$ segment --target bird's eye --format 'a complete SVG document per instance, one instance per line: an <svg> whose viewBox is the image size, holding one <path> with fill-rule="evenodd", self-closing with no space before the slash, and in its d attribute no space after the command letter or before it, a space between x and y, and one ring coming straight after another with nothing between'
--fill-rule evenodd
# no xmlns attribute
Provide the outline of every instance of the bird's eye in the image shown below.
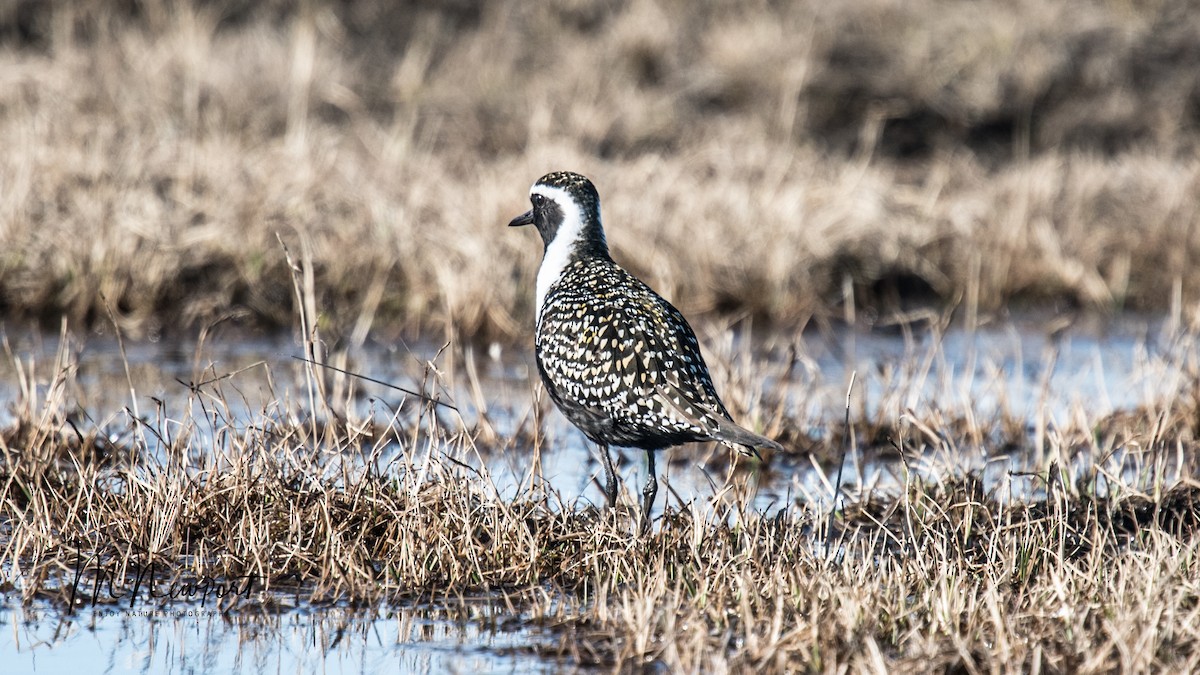
<svg viewBox="0 0 1200 675"><path fill-rule="evenodd" d="M545 197L539 194L535 194L531 196L531 201L534 207L540 208L545 202Z"/></svg>

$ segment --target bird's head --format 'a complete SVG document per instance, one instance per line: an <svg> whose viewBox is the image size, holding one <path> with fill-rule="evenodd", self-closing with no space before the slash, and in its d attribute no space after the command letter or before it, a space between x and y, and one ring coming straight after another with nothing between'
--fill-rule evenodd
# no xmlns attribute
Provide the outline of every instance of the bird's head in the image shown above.
<svg viewBox="0 0 1200 675"><path fill-rule="evenodd" d="M548 257L555 248L562 254L608 254L606 241L601 223L598 193L590 180L578 173L560 171L547 174L538 180L530 189L531 210L513 219L508 226L534 225L542 238Z"/></svg>

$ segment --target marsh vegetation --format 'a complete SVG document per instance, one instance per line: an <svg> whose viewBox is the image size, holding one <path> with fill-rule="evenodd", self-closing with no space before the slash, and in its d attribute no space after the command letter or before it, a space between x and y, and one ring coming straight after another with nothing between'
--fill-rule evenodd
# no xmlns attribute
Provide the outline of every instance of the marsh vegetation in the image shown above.
<svg viewBox="0 0 1200 675"><path fill-rule="evenodd" d="M168 2L14 3L0 6L0 292L4 337L0 382L0 574L4 600L72 622L123 603L206 605L234 626L331 606L369 624L375 610L427 612L475 627L520 626L523 654L549 666L666 667L672 671L1191 671L1199 669L1200 470L1200 166L1195 157L1200 130L1200 18L1184 3L991 2L693 3ZM735 416L788 448L752 461L703 444L673 451L651 533L639 537L633 489L606 511L593 482L599 466L533 383L528 346L539 245L505 228L536 176L560 167L586 172L600 187L613 256L678 305L696 326L722 395ZM1028 351L1000 359L972 346L1026 312L1049 318L1013 331ZM423 396L389 390L290 358L300 355L396 383ZM1125 310L1137 310L1135 337L1104 347ZM1071 357L1071 341L1095 333L1098 349ZM626 484L639 469L631 454L621 463ZM396 640L419 638L402 619Z"/></svg>
<svg viewBox="0 0 1200 675"><path fill-rule="evenodd" d="M3 551L9 599L83 617L97 608L201 604L231 617L276 616L307 607L413 608L465 616L470 625L519 627L530 634L527 649L554 663L626 668L656 662L681 670L957 670L1187 670L1196 666L1196 528L1200 521L1200 489L1195 482L1200 393L1196 336L1161 337L1136 365L1140 405L1107 410L1043 399L1032 418L1015 416L1026 405L998 399L990 412L953 407L954 395L926 399L928 378L942 391L967 393L961 360L948 360L937 335L910 347L908 372L867 371L852 398L852 425L845 430L818 400L840 387L747 341L715 352L716 369L733 405L751 404L762 424L793 450L751 461L702 444L672 453L684 465L702 462L709 484L689 489L684 467L672 461L663 482L668 499L650 534L640 536L635 480L617 509L603 510L598 488L584 488L553 459L575 441L544 399L512 397L528 374L498 383L467 353L434 352L393 378L435 395L443 406L399 393L390 400L295 361L220 370L200 354L167 395L142 395L128 379L132 405L83 406L98 364L81 365L82 349L66 338L51 363L15 359L27 385L3 438ZM582 460L584 486L598 479L601 467L583 451ZM124 376L119 366L101 388L112 392ZM832 487L841 465L846 473L836 494Z"/></svg>

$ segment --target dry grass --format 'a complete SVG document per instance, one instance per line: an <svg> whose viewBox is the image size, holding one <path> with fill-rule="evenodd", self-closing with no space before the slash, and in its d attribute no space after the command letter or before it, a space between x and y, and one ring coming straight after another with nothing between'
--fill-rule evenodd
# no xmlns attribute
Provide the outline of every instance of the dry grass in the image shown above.
<svg viewBox="0 0 1200 675"><path fill-rule="evenodd" d="M442 607L454 614L486 596L548 639L547 656L622 669L658 661L673 671L1005 671L1193 670L1199 666L1200 486L1188 478L1200 470L1200 377L1194 332L1179 336L1152 367L1180 385L1147 407L1095 418L1081 411L1069 419L1023 431L1042 445L1007 449L1010 453L1044 453L1029 476L988 477L959 458L974 448L994 455L1016 421L1001 414L992 419L932 402L897 418L897 403L924 377L918 371L886 386L879 417L855 423L856 454L890 446L902 452L896 490L847 480L845 505L831 514L828 494L801 494L795 503L766 514L749 508L752 486L801 458L776 456L734 471L714 495L667 509L649 536L637 537L635 508L599 512L545 486L531 465L531 481L514 499L500 498L484 467L505 455L524 465L544 442L538 414L527 416L511 434L497 435L485 415L473 421L436 405L409 401L381 425L357 412L352 393L332 410L322 402L320 377L247 414L243 380L273 381L250 371L222 378L200 372L181 409L127 410L102 419L78 406L75 355L68 339L46 372L27 361L17 424L0 435L0 561L11 595L68 609L74 603L123 603L149 565L161 593L195 584L256 582L251 592L205 600L229 613L335 601ZM801 397L810 382L780 379L767 397L738 368L767 369L740 353L729 359L716 352L733 402ZM813 422L759 402L761 423L793 437ZM813 457L839 457L842 436L807 438ZM462 405L470 394L448 380L426 383Z"/></svg>
<svg viewBox="0 0 1200 675"><path fill-rule="evenodd" d="M547 169L570 168L592 175L603 195L615 256L696 318L753 316L787 326L856 309L868 321L922 302L965 305L972 314L1018 301L1059 302L1099 309L1188 307L1200 298L1199 165L1194 159L1200 111L1196 58L1200 21L1185 3L883 2L765 4L652 2L448 3L41 2L22 0L0 8L0 234L0 304L8 315L105 325L107 302L129 332L179 330L231 316L257 324L288 325L293 315L289 276L277 235L313 260L323 325L331 336L373 324L414 333L511 339L527 334L539 247L528 233L504 231L504 222L525 208L525 189Z"/></svg>

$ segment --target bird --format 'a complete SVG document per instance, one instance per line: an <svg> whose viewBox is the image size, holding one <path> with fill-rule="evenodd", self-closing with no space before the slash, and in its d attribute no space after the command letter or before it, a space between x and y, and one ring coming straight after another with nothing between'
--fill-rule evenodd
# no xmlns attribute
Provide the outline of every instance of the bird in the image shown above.
<svg viewBox="0 0 1200 675"><path fill-rule="evenodd" d="M534 225L545 247L536 280L535 360L546 391L561 413L598 447L604 463L606 500L610 507L617 503L617 478L609 446L643 449L648 459L648 477L642 491L641 528L646 532L657 493L655 452L689 442L716 441L745 455L757 455L756 448L783 449L778 443L735 424L717 393L694 331L677 308L615 262L610 255L602 223L599 195L591 180L577 173L559 170L542 176L530 189L530 210L510 220L509 227Z"/></svg>

